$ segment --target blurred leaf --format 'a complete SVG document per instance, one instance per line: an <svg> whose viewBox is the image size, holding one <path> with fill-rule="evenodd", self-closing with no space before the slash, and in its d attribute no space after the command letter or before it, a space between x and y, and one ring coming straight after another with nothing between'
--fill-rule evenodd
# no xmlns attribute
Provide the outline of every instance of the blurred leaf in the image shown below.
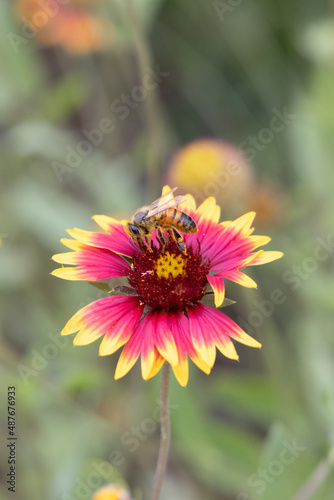
<svg viewBox="0 0 334 500"><path fill-rule="evenodd" d="M202 303L212 307L215 307L214 300L214 296L213 292L207 292L203 298ZM219 307L222 308L232 305L236 303L236 301L229 299L226 297L225 296L223 304Z"/></svg>
<svg viewBox="0 0 334 500"><path fill-rule="evenodd" d="M286 427L279 423L274 423L271 427L264 445L262 456L258 466L249 482L251 497L255 499L264 500L279 500L283 498L292 498L303 481L305 470L311 467L314 462L314 457L304 442L298 437L292 435Z"/></svg>
<svg viewBox="0 0 334 500"><path fill-rule="evenodd" d="M241 374L227 372L222 376L215 373L211 375L209 387L208 386L210 400L214 402L214 407L222 411L227 411L243 420L252 421L259 425L266 425L272 421L279 409L277 405L276 395L269 379L262 375L258 375L253 373Z"/></svg>
<svg viewBox="0 0 334 500"><path fill-rule="evenodd" d="M40 184L36 181L22 178L12 189L7 191L6 196L6 202L12 213L16 215L18 224L25 227L28 230L44 245L51 249L54 249L55 242L60 237L64 236L65 228L73 226L79 226L87 227L90 223L91 213L71 197L61 196L59 192L49 190L45 192Z"/></svg>
<svg viewBox="0 0 334 500"><path fill-rule="evenodd" d="M259 457L260 451L260 442L255 436L241 429L222 420L219 422L210 416L200 400L194 392L184 391L181 400L181 404L173 414L173 427L176 438L175 443L176 447L192 469L194 475L198 476L206 484L213 485L221 491L237 491L244 476L251 473ZM173 400L177 399L174 395Z"/></svg>
<svg viewBox="0 0 334 500"><path fill-rule="evenodd" d="M90 88L90 84L88 80L75 73L71 73L53 85L53 87L47 87L40 96L39 101L41 112L46 119L52 122L59 122L63 120L76 110L87 99Z"/></svg>
<svg viewBox="0 0 334 500"><path fill-rule="evenodd" d="M63 130L46 121L45 122L37 120L34 121L30 120L28 121L23 121L9 130L5 137L7 147L15 151L18 157L24 157L38 154L48 158L57 158L62 149L71 142L71 135Z"/></svg>
<svg viewBox="0 0 334 500"><path fill-rule="evenodd" d="M15 22L12 16L12 10L13 2L0 2L0 30L3 35L0 39L0 58L2 67L7 69L1 73L0 86L0 120L4 121L12 118L11 114L22 114L22 100L26 100L26 107L30 106L28 99L33 99L33 93L37 91L43 76L43 72L33 51L34 45L34 41L23 36L21 32L22 24Z"/></svg>
<svg viewBox="0 0 334 500"><path fill-rule="evenodd" d="M103 292L108 294L113 291L107 283L101 282L96 282L88 281L87 283L96 288L102 291Z"/></svg>
<svg viewBox="0 0 334 500"><path fill-rule="evenodd" d="M330 18L328 19L322 19L308 25L297 41L301 52L311 59L316 62L328 62L330 65L334 55L334 21Z"/></svg>
<svg viewBox="0 0 334 500"><path fill-rule="evenodd" d="M221 307L226 307L231 305L236 304L236 301L232 300L233 299L229 299L226 297L225 296L224 301Z"/></svg>

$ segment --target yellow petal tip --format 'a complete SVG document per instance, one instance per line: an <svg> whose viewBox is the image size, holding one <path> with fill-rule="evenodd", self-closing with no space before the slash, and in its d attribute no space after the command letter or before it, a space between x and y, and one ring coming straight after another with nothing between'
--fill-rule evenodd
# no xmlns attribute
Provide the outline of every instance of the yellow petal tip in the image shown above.
<svg viewBox="0 0 334 500"><path fill-rule="evenodd" d="M215 297L215 307L218 308L222 305L224 301L224 297L220 298L221 297Z"/></svg>

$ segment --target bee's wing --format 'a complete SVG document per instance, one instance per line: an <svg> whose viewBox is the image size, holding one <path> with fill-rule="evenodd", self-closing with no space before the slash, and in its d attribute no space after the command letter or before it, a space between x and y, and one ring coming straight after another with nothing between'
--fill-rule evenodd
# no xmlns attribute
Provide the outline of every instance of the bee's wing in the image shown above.
<svg viewBox="0 0 334 500"><path fill-rule="evenodd" d="M168 198L161 203L161 199L157 200L153 204L148 207L149 211L145 218L146 219L158 214L170 208L172 208L176 207L188 199L188 198L189 197L180 195L174 198ZM160 200L160 202L157 206L156 203ZM172 191L166 194L169 195Z"/></svg>
<svg viewBox="0 0 334 500"><path fill-rule="evenodd" d="M152 211L159 207L159 206L167 203L173 200L173 192L178 188L173 188L173 189L169 191L150 204L148 208L149 208L150 212L152 209Z"/></svg>
<svg viewBox="0 0 334 500"><path fill-rule="evenodd" d="M144 206L136 210L132 216L132 218L138 213L145 211L146 215L142 219L145 220L151 216L164 210L166 209L160 207L165 206L174 200L173 195L172 193L178 188L173 188L173 189L169 191L154 201L148 206Z"/></svg>

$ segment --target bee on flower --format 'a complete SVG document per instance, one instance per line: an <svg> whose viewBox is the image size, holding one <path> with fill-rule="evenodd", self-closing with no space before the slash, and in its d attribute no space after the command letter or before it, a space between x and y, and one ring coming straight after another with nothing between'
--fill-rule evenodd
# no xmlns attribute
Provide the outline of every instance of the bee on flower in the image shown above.
<svg viewBox="0 0 334 500"><path fill-rule="evenodd" d="M225 280L230 280L246 287L254 288L257 284L243 272L245 267L267 263L282 257L282 252L257 250L270 241L270 237L253 235L254 212L248 213L234 221L220 222L220 209L214 197L208 197L198 208L192 195L174 197L174 190L165 185L161 198L148 207L144 207L134 214L132 221L118 221L103 214L92 217L105 232L93 232L77 229L67 230L72 239L60 240L72 251L52 256L54 261L72 266L55 269L51 274L67 280L99 281L122 277L127 280L127 287L121 287L126 294L109 296L98 300L79 310L67 323L62 331L62 335L68 335L78 332L74 339L74 345L86 345L102 338L98 354L103 356L112 354L123 347L115 372L115 379L125 376L141 356L142 375L145 380L157 374L165 362L170 364L177 380L184 387L188 381L188 356L202 371L209 374L215 362L217 348L226 357L237 360L238 356L232 340L254 347L260 347L260 343L248 335L234 321L217 309L223 304L225 295ZM203 299L209 292L214 295L214 307L204 304ZM181 225L179 212L186 215L181 221L190 223ZM174 218L169 210L176 211Z"/></svg>
<svg viewBox="0 0 334 500"><path fill-rule="evenodd" d="M175 241L181 251L185 252L185 247L183 242L183 238L180 233L194 233L198 232L196 224L192 218L187 214L176 208L182 203L188 200L186 196L178 196L174 199L173 192L178 188L174 188L163 195L152 203L151 205L142 207L135 212L132 217L132 221L125 226L126 231L132 239L138 243L140 248L143 248L143 238L146 243L146 249L150 250L150 244L151 236L156 228L159 240L162 246L167 245L167 240L163 230L166 230L170 239Z"/></svg>

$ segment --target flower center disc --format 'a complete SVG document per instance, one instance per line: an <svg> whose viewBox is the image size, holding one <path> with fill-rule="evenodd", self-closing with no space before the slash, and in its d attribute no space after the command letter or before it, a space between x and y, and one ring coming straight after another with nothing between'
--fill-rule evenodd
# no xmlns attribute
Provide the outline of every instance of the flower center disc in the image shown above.
<svg viewBox="0 0 334 500"><path fill-rule="evenodd" d="M132 261L131 268L128 278L130 285L135 288L145 304L151 307L161 309L174 309L183 310L191 304L194 304L200 301L205 293L207 282L206 275L209 269L209 263L204 263L200 251L195 252L192 247L187 248L186 253L182 252L174 242L170 242L164 248L158 248L154 247L134 256Z"/></svg>
<svg viewBox="0 0 334 500"><path fill-rule="evenodd" d="M184 271L186 260L180 255L176 255L167 251L162 254L158 259L156 263L155 270L158 278L174 278L184 275Z"/></svg>

